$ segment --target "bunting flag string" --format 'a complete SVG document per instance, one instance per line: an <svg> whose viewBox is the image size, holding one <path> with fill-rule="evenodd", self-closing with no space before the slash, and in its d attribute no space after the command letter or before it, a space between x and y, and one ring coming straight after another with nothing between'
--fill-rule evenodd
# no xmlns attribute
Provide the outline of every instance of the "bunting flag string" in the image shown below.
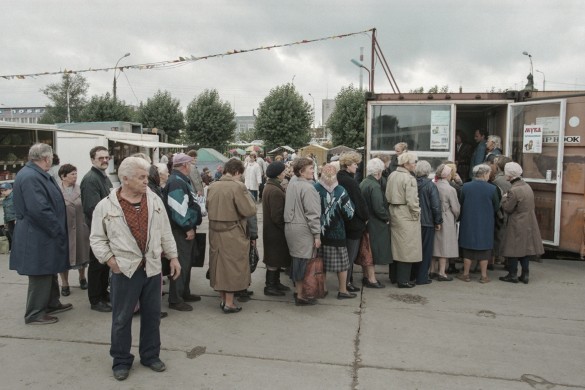
<svg viewBox="0 0 585 390"><path fill-rule="evenodd" d="M367 30L331 36L293 42L282 44L278 44L267 46L262 46L250 49L234 49L226 52L199 56L190 55L184 56L179 56L177 59L148 63L129 65L115 67L93 68L74 70L67 69L58 71L23 74L0 75L0 78L9 80L16 79L20 80L32 77L38 77L51 75L70 74L116 70L123 71L126 69L147 70L174 67L184 65L191 62L215 58L264 50L269 50L277 48L289 47L303 44L307 44L336 39L341 39L361 34L371 33L375 28Z"/></svg>

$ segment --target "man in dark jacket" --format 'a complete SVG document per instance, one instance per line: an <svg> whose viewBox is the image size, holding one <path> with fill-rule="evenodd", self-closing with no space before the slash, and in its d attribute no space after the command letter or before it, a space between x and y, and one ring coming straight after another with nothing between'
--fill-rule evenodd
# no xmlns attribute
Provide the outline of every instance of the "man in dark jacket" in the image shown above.
<svg viewBox="0 0 585 390"><path fill-rule="evenodd" d="M109 179L106 171L108 167L110 159L108 149L102 146L96 146L89 151L92 167L88 173L83 178L80 185L82 204L87 226L91 226L93 212L98 203L103 199L108 196L113 186ZM109 299L107 290L109 277L109 267L99 262L96 258L92 250L90 248L90 261L87 272L88 296L92 310L103 312L111 312L113 308L108 304Z"/></svg>
<svg viewBox="0 0 585 390"><path fill-rule="evenodd" d="M442 212L442 205L438 190L432 180L428 177L432 170L431 166L428 162L424 161L418 161L415 172L417 179L419 202L421 210L420 221L421 223L422 261L418 263L414 263L413 271L417 285L430 284L429 271L432 259L434 240L434 234L435 230L440 230L443 223Z"/></svg>
<svg viewBox="0 0 585 390"><path fill-rule="evenodd" d="M339 159L340 165L340 170L337 175L338 182L346 191L355 207L355 212L353 217L349 222L345 224L346 234L346 244L349 261L349 266L347 278L348 283L347 290L350 292L356 292L360 290L353 285L353 264L358 254L360 241L363 234L366 228L366 223L368 219L368 207L359 187L358 182L353 178L361 161L361 155L356 152L346 152L341 155Z"/></svg>
<svg viewBox="0 0 585 390"><path fill-rule="evenodd" d="M10 255L10 269L29 277L29 281L25 317L25 324L36 325L56 323L59 319L51 315L72 309L72 304L62 304L59 300L59 289L57 274L69 269L69 253L66 209L62 193L54 179L47 173L51 166L53 155L52 148L48 145L39 143L32 146L29 151L29 161L17 175L14 185L14 205L16 212L15 236L14 246Z"/></svg>
<svg viewBox="0 0 585 390"><path fill-rule="evenodd" d="M189 177L194 158L184 153L178 153L173 156L173 169L164 190L165 201L173 235L177 246L179 262L181 266L181 275L175 280L171 280L169 291L169 308L181 311L192 311L193 307L185 302L193 302L200 301L201 297L190 292L191 265L193 259L198 253L197 244L195 239L196 227L202 223L201 209L195 199L195 193Z"/></svg>

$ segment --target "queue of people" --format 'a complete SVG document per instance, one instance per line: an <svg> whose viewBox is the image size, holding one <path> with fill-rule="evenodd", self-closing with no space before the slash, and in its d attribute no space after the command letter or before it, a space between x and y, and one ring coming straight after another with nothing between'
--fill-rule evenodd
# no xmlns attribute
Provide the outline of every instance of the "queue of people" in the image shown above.
<svg viewBox="0 0 585 390"><path fill-rule="evenodd" d="M384 155L366 162L366 177L359 183L354 176L362 156L355 152L343 153L336 164L325 164L316 176L316 161L307 157L258 163L254 155L247 163L232 158L222 167L220 175L208 185L205 207L209 217L209 286L220 295L219 309L226 314L242 312L241 302L252 296L250 256L257 244L257 205L259 184L264 184L262 200L265 277L265 296L286 296L291 289L281 275L285 269L294 289L293 300L297 306L314 306L318 300L305 294L304 287L308 263L317 256L323 259L325 275L335 273L338 281L337 299L353 299L361 288L381 289L386 287L376 276L375 265L389 265L390 281L402 289L438 282L452 281L447 265L455 266L455 259L463 258L463 268L456 278L469 283L473 262L479 263L482 284L491 282L487 273L497 243L497 254L506 257L508 274L499 279L510 283L529 282L529 259L544 253L534 210L533 190L522 180L522 166L499 154L491 161L471 167L474 180L464 184L457 174L457 165L446 161L433 171L429 162L420 160L405 145L397 145L395 163ZM195 239L203 214L198 198L207 182L195 173L197 152L177 153L167 163L153 164L141 153L123 160L118 169L121 187L114 189L106 173L110 155L105 147L95 147L88 153L93 167L77 186L77 168L67 163L58 168L59 184L49 173L54 158L50 145L36 144L30 148L28 164L18 173L11 196L16 214L10 268L30 278L24 323L39 325L58 322L54 314L73 309L59 299L70 294L68 270L78 269L80 288L87 288L90 308L99 312L112 312L111 349L113 376L120 381L127 378L135 357L130 353L132 316L139 310L141 317L140 363L158 372L166 369L160 355L160 318L167 314L161 311L164 262L169 278L168 308L182 312L194 310L191 304L202 299L190 290L192 260L202 253ZM359 287L351 272L358 259L370 258L370 262L361 262L363 277ZM498 144L491 138L487 150L494 154ZM256 181L253 187L247 183L248 177ZM56 276L61 274L61 292ZM518 263L523 270L518 278Z"/></svg>

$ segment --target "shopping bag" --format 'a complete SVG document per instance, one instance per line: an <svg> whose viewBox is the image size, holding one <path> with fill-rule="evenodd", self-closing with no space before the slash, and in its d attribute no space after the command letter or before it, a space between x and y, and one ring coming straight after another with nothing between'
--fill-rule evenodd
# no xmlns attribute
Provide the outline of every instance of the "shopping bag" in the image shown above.
<svg viewBox="0 0 585 390"><path fill-rule="evenodd" d="M191 260L191 267L203 267L205 261L206 245L207 238L206 233L196 233L194 238L196 248L193 252L193 256Z"/></svg>
<svg viewBox="0 0 585 390"><path fill-rule="evenodd" d="M314 299L324 298L325 294L325 279L323 259L317 256L316 252L313 252L313 257L307 262L305 274L303 281L303 290L302 295L306 298L316 298Z"/></svg>
<svg viewBox="0 0 585 390"><path fill-rule="evenodd" d="M374 266L373 256L371 248L370 237L369 233L366 229L363 234L360 242L358 254L354 262L356 265L365 266Z"/></svg>
<svg viewBox="0 0 585 390"><path fill-rule="evenodd" d="M252 274L256 269L259 262L259 256L258 251L256 245L250 245L249 255L249 259L250 271Z"/></svg>

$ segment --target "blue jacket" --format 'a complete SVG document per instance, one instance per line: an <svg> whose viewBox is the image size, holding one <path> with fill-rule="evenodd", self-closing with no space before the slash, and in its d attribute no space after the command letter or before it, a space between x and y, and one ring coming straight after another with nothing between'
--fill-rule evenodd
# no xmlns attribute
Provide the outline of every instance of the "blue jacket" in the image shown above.
<svg viewBox="0 0 585 390"><path fill-rule="evenodd" d="M442 212L442 205L438 190L432 180L427 177L417 177L418 194L421 211L421 226L426 227L434 227L435 225L439 225L443 223Z"/></svg>
<svg viewBox="0 0 585 390"><path fill-rule="evenodd" d="M460 202L461 206L459 237L459 246L463 248L475 250L487 250L493 248L494 228L495 217L496 213L499 208L499 203L497 187L485 181L479 180L474 180L463 185Z"/></svg>
<svg viewBox="0 0 585 390"><path fill-rule="evenodd" d="M473 167L476 167L475 166L483 163L485 159L486 151L486 141L484 140L480 142L479 142L476 147L471 158L470 164L469 175L470 178L473 178Z"/></svg>
<svg viewBox="0 0 585 390"><path fill-rule="evenodd" d="M3 203L4 219L4 223L11 222L9 221L13 221L16 219L16 215L14 207L13 192L12 192L7 196L5 197L2 203Z"/></svg>
<svg viewBox="0 0 585 390"><path fill-rule="evenodd" d="M171 225L172 229L179 229L186 232L201 224L202 220L202 215L200 206L195 200L196 194L195 194L189 178L177 170L173 170L167 182L167 184L163 192L165 204Z"/></svg>
<svg viewBox="0 0 585 390"><path fill-rule="evenodd" d="M10 255L10 269L15 270L22 275L51 275L69 270L69 250L66 207L62 193L53 178L34 163L28 162L17 174L13 189L16 218L13 245Z"/></svg>

